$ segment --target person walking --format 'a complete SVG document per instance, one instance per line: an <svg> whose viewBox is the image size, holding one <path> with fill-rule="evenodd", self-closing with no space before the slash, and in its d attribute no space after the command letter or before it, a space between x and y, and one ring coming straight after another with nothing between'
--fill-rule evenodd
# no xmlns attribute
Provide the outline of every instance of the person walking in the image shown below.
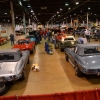
<svg viewBox="0 0 100 100"><path fill-rule="evenodd" d="M10 37L11 45L15 44L14 43L14 36L11 32Z"/></svg>

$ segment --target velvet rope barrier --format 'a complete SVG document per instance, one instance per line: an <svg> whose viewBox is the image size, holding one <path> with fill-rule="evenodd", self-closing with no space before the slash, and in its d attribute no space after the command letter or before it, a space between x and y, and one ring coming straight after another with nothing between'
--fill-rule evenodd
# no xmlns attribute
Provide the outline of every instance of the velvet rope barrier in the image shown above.
<svg viewBox="0 0 100 100"><path fill-rule="evenodd" d="M16 96L2 97L4 96L0 97L0 100L100 100L100 89L96 89L94 90L80 91L71 92L63 93L58 93L50 94L36 95L32 95L20 96Z"/></svg>

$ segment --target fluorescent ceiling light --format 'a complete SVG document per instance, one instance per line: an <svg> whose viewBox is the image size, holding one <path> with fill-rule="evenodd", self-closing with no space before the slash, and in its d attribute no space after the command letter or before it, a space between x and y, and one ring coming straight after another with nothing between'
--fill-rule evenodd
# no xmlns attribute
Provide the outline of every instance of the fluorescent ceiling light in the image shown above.
<svg viewBox="0 0 100 100"><path fill-rule="evenodd" d="M27 7L31 7L29 4Z"/></svg>
<svg viewBox="0 0 100 100"><path fill-rule="evenodd" d="M88 7L88 11L89 10L92 8Z"/></svg>
<svg viewBox="0 0 100 100"><path fill-rule="evenodd" d="M78 3L80 2L76 2L76 5L80 4Z"/></svg>
<svg viewBox="0 0 100 100"><path fill-rule="evenodd" d="M71 8L68 8L69 11Z"/></svg>
<svg viewBox="0 0 100 100"><path fill-rule="evenodd" d="M66 3L64 4L67 6L70 4Z"/></svg>
<svg viewBox="0 0 100 100"><path fill-rule="evenodd" d="M6 11L5 14L6 15L7 15Z"/></svg>
<svg viewBox="0 0 100 100"><path fill-rule="evenodd" d="M33 10L30 11L33 12Z"/></svg>

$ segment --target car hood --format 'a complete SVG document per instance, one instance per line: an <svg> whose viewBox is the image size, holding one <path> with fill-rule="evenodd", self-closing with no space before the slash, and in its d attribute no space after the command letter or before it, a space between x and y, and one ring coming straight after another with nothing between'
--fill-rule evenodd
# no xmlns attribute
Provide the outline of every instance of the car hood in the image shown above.
<svg viewBox="0 0 100 100"><path fill-rule="evenodd" d="M4 76L8 76L13 75L15 74L17 69L16 70L17 62L3 62L1 63L0 64L0 77Z"/></svg>
<svg viewBox="0 0 100 100"><path fill-rule="evenodd" d="M93 55L89 56L82 57L82 61L87 69L98 69L99 68L100 70L100 55L94 55L92 56Z"/></svg>
<svg viewBox="0 0 100 100"><path fill-rule="evenodd" d="M18 45L16 44L12 47L14 48L27 49L29 48L29 44L20 44Z"/></svg>

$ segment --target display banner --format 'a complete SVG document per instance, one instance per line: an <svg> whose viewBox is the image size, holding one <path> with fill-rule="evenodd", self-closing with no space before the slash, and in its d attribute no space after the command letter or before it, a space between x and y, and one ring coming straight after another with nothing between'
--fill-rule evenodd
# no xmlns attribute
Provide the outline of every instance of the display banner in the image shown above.
<svg viewBox="0 0 100 100"><path fill-rule="evenodd" d="M0 35L4 37L7 36L7 28L5 27L0 27Z"/></svg>

